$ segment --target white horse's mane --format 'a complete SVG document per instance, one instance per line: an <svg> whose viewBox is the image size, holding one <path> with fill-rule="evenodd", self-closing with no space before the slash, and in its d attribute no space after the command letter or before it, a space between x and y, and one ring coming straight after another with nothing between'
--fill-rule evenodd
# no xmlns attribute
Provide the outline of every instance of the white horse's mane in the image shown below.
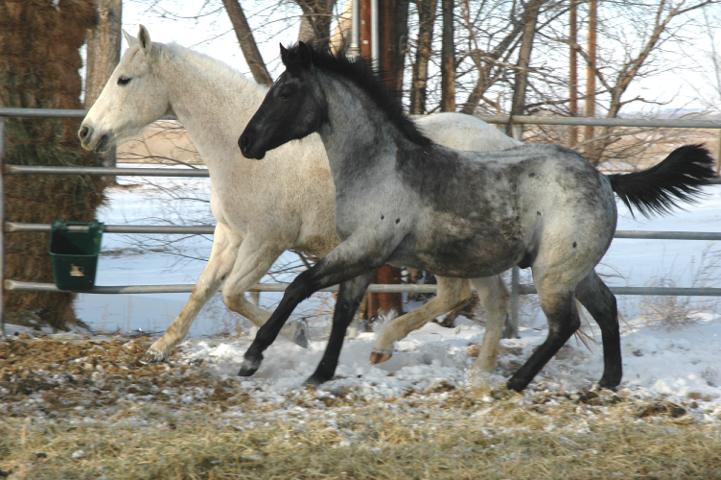
<svg viewBox="0 0 721 480"><path fill-rule="evenodd" d="M258 95L264 95L267 90L267 88L248 79L246 76L223 61L205 54L172 42L167 44L161 44L155 43L154 46L160 47L161 58L165 55L175 57L196 67L203 75L213 79L219 88L237 88L238 86L255 89Z"/></svg>

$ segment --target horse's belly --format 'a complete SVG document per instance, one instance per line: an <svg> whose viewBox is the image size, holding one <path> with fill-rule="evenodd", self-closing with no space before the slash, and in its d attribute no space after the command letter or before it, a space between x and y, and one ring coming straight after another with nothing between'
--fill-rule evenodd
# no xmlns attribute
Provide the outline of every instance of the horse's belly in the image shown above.
<svg viewBox="0 0 721 480"><path fill-rule="evenodd" d="M498 274L517 264L523 256L524 248L520 241L502 241L497 238L490 239L480 238L448 240L427 245L419 244L413 245L409 244L400 246L391 258L390 263L415 268L426 270L438 275L453 277L473 278Z"/></svg>

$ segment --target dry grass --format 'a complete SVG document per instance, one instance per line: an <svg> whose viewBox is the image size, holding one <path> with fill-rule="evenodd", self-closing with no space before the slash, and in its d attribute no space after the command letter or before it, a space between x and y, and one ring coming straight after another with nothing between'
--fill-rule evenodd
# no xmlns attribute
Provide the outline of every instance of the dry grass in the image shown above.
<svg viewBox="0 0 721 480"><path fill-rule="evenodd" d="M260 420L253 414L232 420L205 414L187 415L172 423L109 425L102 423L68 425L57 421L37 423L20 419L5 420L0 427L0 467L13 478L52 479L110 478L115 479L182 479L186 478L239 479L323 479L528 478L670 478L721 478L721 427L674 417L669 409L637 410L631 415L618 406L618 416L586 416L574 413L570 403L557 409L567 411L560 417L549 411L544 414L518 404L515 398L497 400L491 404L480 402L466 391L448 405L397 409L392 415L387 406L342 407L314 414L312 419L287 418L264 421L254 428L241 428L250 420Z"/></svg>
<svg viewBox="0 0 721 480"><path fill-rule="evenodd" d="M275 403L261 401L232 380L210 375L204 364L140 366L133 361L146 347L148 340L117 337L110 339L19 338L0 343L0 478L25 479L320 479L567 478L721 478L721 427L718 409L706 408L691 400L680 406L662 399L642 399L628 391L549 392L541 380L522 396L503 389L487 390L459 389L442 382L427 391L381 400L368 400L354 390L298 391Z"/></svg>

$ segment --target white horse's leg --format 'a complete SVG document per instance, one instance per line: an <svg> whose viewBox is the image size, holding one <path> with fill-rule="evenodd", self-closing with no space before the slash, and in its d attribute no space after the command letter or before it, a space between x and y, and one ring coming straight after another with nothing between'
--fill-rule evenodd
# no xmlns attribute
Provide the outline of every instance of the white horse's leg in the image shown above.
<svg viewBox="0 0 721 480"><path fill-rule="evenodd" d="M487 314L486 329L480 353L473 368L483 373L489 373L495 368L499 345L508 313L509 294L500 276L494 276L474 279L472 281L478 293L482 305Z"/></svg>
<svg viewBox="0 0 721 480"><path fill-rule="evenodd" d="M436 296L422 306L415 310L393 319L383 327L376 340L374 348L370 356L371 363L381 363L391 358L395 341L402 339L411 332L421 327L438 316L449 311L463 303L470 297L471 293L468 280L464 279L443 277L437 276L438 287Z"/></svg>
<svg viewBox="0 0 721 480"><path fill-rule="evenodd" d="M159 339L152 344L141 360L146 363L163 361L169 355L172 350L186 335L193 321L203 306L214 293L218 291L220 285L231 269L239 246L242 240L241 236L230 230L224 223L218 223L216 226L209 260L198 279L190 297L181 311L173 322Z"/></svg>
<svg viewBox="0 0 721 480"><path fill-rule="evenodd" d="M227 307L243 316L259 327L263 325L270 316L271 312L257 306L246 297L245 292L261 280L284 249L248 238L241 245L231 272L226 281L223 288L223 297ZM295 343L303 347L307 347L306 323L302 321L290 322L280 333Z"/></svg>

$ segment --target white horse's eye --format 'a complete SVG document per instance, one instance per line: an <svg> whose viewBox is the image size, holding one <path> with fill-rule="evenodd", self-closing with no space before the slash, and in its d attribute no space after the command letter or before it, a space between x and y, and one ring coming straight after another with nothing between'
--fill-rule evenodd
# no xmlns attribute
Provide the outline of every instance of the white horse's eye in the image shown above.
<svg viewBox="0 0 721 480"><path fill-rule="evenodd" d="M130 77L126 77L122 76L118 78L117 84L123 86L123 85L127 85L132 79Z"/></svg>

